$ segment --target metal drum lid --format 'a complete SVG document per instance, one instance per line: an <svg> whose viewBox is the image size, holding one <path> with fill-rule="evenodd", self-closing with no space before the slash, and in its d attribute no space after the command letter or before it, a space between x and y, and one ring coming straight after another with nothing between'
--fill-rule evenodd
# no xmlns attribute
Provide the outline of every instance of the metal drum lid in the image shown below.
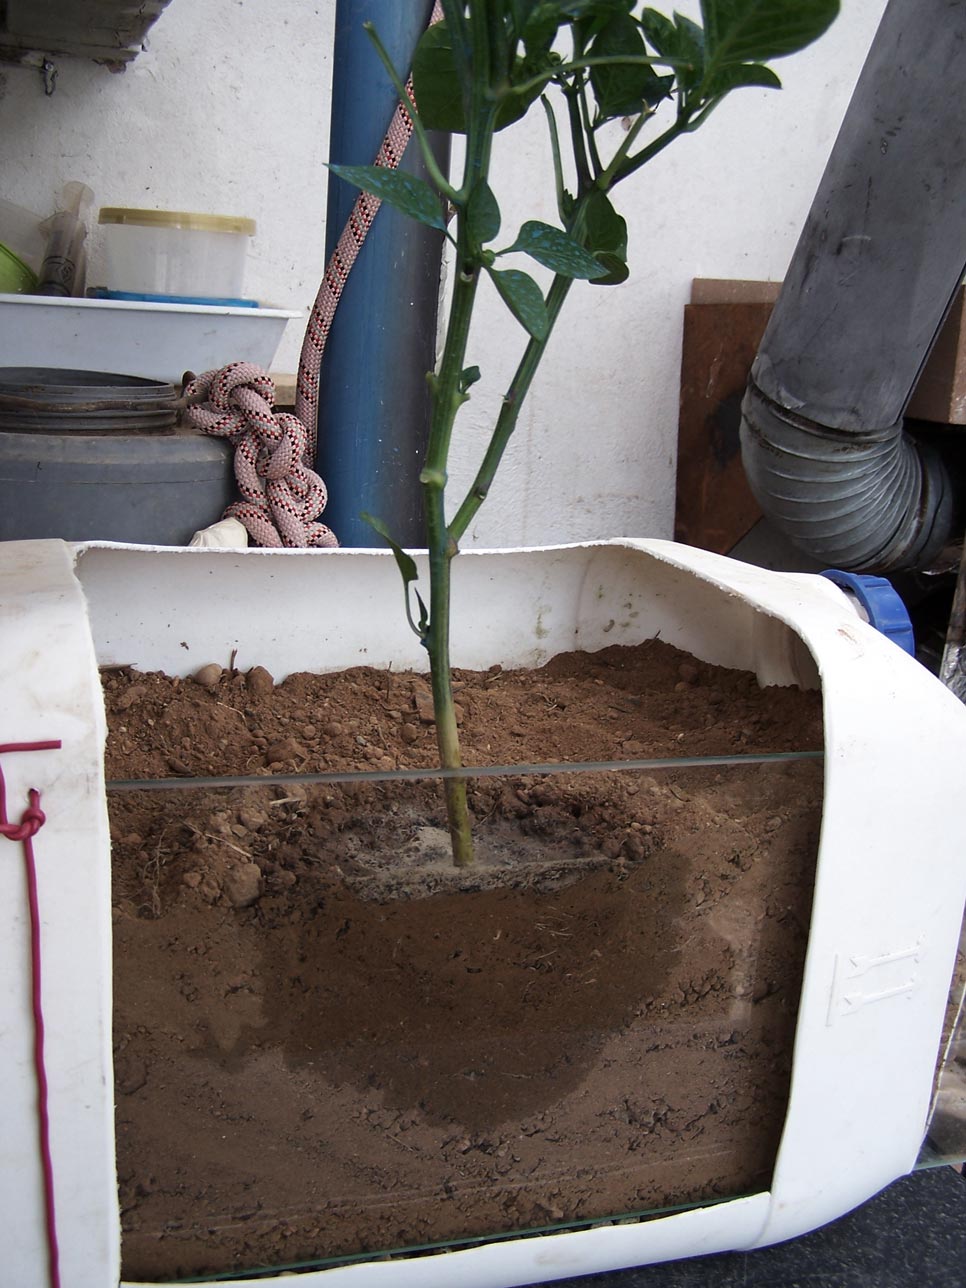
<svg viewBox="0 0 966 1288"><path fill-rule="evenodd" d="M173 386L164 382L120 374L52 368L0 368L0 432L66 433L71 434L146 433L171 433L178 419L177 392Z"/></svg>

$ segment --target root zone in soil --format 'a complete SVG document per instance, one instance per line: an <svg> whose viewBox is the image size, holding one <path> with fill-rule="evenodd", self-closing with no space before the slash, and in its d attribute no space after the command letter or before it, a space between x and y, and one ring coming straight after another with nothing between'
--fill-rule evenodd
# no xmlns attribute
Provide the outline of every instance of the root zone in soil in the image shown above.
<svg viewBox="0 0 966 1288"><path fill-rule="evenodd" d="M480 861L469 875L456 876L448 860L440 788L434 781L255 786L242 789L116 793L110 797L114 874L117 1133L125 1279L160 1279L293 1264L601 1219L754 1192L768 1185L783 1121L821 812L821 765L795 762L660 773L521 774L472 781L470 796ZM758 686L752 676L708 666L655 641L637 648L560 656L538 672L457 673L465 762L484 765L821 749L820 695ZM432 767L436 750L426 678L358 669L336 676L293 675L278 685L262 667L240 674L209 666L198 682L130 671L106 673L108 779Z"/></svg>

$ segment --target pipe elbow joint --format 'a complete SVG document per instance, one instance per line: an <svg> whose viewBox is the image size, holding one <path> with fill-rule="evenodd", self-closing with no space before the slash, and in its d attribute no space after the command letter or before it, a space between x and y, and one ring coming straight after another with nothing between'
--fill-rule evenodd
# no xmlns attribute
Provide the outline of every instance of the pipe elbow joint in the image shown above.
<svg viewBox="0 0 966 1288"><path fill-rule="evenodd" d="M921 569L933 563L950 536L954 519L953 490L946 467L937 453L905 432L901 420L885 429L843 431L818 424L768 398L751 378L742 405L740 440L745 473L764 514L799 548L823 564L849 570L885 573Z"/></svg>

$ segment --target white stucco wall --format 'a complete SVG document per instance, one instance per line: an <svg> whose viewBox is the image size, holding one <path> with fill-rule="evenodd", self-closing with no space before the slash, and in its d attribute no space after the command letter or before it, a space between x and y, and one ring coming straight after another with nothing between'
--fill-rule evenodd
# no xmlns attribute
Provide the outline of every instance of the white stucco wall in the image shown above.
<svg viewBox="0 0 966 1288"><path fill-rule="evenodd" d="M786 85L782 92L743 90L732 95L698 134L679 141L617 191L615 202L628 220L632 278L617 289L576 284L488 503L479 514L466 544L532 544L618 535L670 535L672 529L682 311L694 276L779 279L785 270L885 1L844 0L842 16L822 40L804 53L775 65ZM46 99L38 71L0 65L0 195L40 212L48 212L64 180L83 179L94 189L98 205L150 206L252 215L257 221L245 292L273 305L308 311L323 270L325 174L334 0L174 0L150 34L149 48L121 75L79 61L60 59L56 93ZM485 289L469 356L485 373L460 421L452 461L453 497L472 479L495 405L522 349L523 334L491 292ZM505 228L527 217L554 219L542 114L500 136L493 183L504 205ZM274 369L296 369L301 328L293 321L286 332ZM697 15L697 0L687 0L676 7ZM92 278L97 279L98 243L92 245Z"/></svg>

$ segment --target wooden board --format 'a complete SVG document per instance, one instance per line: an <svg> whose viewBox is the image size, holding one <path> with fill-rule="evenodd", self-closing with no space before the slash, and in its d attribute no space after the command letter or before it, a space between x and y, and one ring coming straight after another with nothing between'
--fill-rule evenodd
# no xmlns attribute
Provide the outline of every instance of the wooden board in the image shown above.
<svg viewBox="0 0 966 1288"><path fill-rule="evenodd" d="M717 279L694 279L690 303L685 306L680 401L675 538L683 542L721 553L729 553L763 516L744 475L739 445L740 405L753 362L781 283ZM966 425L966 297L961 287L922 371L906 412L909 417L945 425Z"/></svg>
<svg viewBox="0 0 966 1288"><path fill-rule="evenodd" d="M726 554L741 540L761 517L761 511L750 490L742 467L739 442L740 406L752 364L772 308L771 303L691 303L685 307L680 403L675 538L687 544Z"/></svg>

